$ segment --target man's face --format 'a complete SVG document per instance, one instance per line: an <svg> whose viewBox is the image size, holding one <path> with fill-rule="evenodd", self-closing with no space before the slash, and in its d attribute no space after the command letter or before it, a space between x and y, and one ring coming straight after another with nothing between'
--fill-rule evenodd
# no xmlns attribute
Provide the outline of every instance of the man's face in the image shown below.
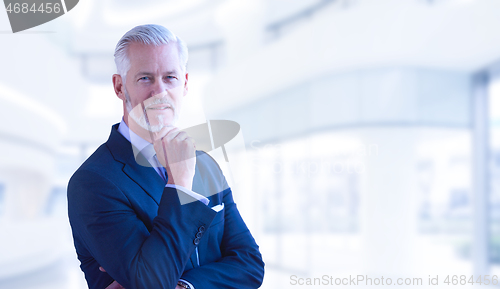
<svg viewBox="0 0 500 289"><path fill-rule="evenodd" d="M133 43L129 45L128 54L131 66L127 73L125 86L121 85L122 89L119 89L121 78L114 78L115 90L120 98L124 101L124 119L133 130L134 125L129 122L134 122L144 129L149 131L156 132L167 126L172 126L176 121L183 98L187 93L187 85L188 75L183 70L180 61L176 42L165 45L157 46Z"/></svg>

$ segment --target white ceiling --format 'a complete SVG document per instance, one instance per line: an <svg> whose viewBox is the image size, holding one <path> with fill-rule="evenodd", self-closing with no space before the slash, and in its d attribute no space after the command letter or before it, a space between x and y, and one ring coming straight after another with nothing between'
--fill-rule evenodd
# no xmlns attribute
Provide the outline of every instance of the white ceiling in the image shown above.
<svg viewBox="0 0 500 289"><path fill-rule="evenodd" d="M360 0L346 9L338 5L332 5L300 24L281 38L262 47L252 55L228 67L216 75L211 83L208 104L214 104L206 109L215 113L243 105L254 100L325 74L380 67L409 66L424 67L433 69L474 72L483 68L500 59L500 34L497 29L500 25L500 0L453 0L434 1L392 0L364 1Z"/></svg>

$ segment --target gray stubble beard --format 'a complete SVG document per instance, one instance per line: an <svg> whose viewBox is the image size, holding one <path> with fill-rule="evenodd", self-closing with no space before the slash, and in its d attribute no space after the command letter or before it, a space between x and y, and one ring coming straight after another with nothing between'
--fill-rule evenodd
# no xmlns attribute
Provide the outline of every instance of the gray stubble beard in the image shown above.
<svg viewBox="0 0 500 289"><path fill-rule="evenodd" d="M146 107L143 111L141 108L142 113L139 117L135 114L131 105L130 97L128 91L124 87L124 92L126 99L126 108L130 117L140 126L144 129L151 132L155 133L160 131L165 127L174 126L178 119L178 115L174 106L170 101L166 99L161 99L159 98L149 105L160 104L164 103L169 104L174 114L174 118L171 124L164 124L164 116L160 114L156 116L158 124L153 126L151 125L146 116Z"/></svg>

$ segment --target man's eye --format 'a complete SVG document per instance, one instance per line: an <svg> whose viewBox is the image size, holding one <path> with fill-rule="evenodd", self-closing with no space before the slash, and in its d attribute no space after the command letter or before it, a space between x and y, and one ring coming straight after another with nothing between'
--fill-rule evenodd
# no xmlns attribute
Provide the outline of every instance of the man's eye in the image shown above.
<svg viewBox="0 0 500 289"><path fill-rule="evenodd" d="M176 79L176 77L174 76L167 76L167 79Z"/></svg>
<svg viewBox="0 0 500 289"><path fill-rule="evenodd" d="M149 77L142 77L138 80L146 80L146 81L150 79Z"/></svg>

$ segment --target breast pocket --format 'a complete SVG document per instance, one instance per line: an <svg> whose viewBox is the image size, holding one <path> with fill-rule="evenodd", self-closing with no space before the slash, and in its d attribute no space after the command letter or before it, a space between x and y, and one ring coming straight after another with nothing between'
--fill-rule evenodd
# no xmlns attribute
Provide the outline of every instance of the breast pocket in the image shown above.
<svg viewBox="0 0 500 289"><path fill-rule="evenodd" d="M225 213L224 203L212 207L212 209L216 211L217 211L217 213L210 225L210 227L211 227L215 226L224 221L224 211Z"/></svg>

